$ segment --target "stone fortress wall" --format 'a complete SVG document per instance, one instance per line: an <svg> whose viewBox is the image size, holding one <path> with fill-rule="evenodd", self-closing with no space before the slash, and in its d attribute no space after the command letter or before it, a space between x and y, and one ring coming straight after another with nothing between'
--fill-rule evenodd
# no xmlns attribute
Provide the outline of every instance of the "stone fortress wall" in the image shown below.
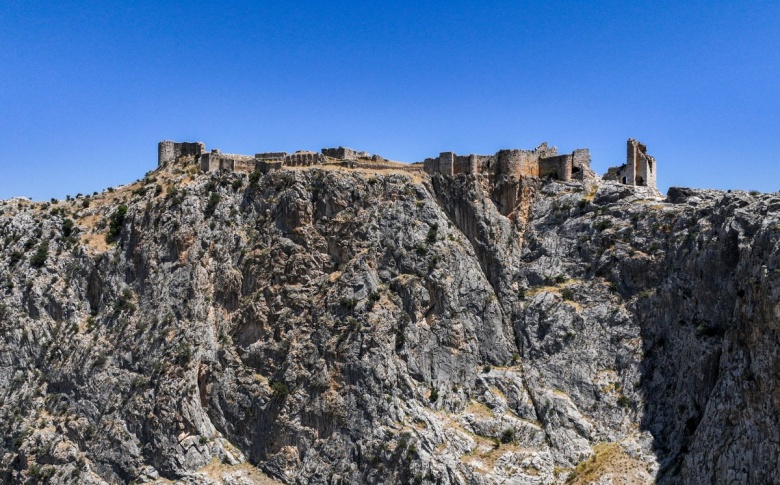
<svg viewBox="0 0 780 485"><path fill-rule="evenodd" d="M451 152L443 152L436 158L426 159L423 163L425 172L430 174L455 175L461 173L491 175L504 175L518 177L542 177L549 176L563 181L580 180L595 176L590 167L590 157L588 149L579 149L570 154L558 155L557 147L549 147L545 142L533 150L521 150L517 149L501 150L494 155L475 155L459 156Z"/></svg>
<svg viewBox="0 0 780 485"><path fill-rule="evenodd" d="M422 170L431 175L439 174L449 176L464 174L523 177L550 177L563 181L596 179L596 175L590 167L590 154L588 149L576 149L572 153L559 155L556 147L543 143L533 150L507 149L498 151L495 155L457 155L453 152L441 152L438 157L425 159L423 163L409 164L389 161L380 156L344 147L322 149L320 153L310 151L257 153L253 156L223 153L217 149L207 152L204 142L180 143L165 140L158 143L158 167L182 157L193 159L198 163L202 171L224 170L250 172L257 170L265 172L286 167L301 167L317 165L336 165L348 168ZM656 176L657 168L655 158L647 154L646 146L633 139L629 139L627 145L627 163L621 166L610 168L602 179L633 185L656 187Z"/></svg>
<svg viewBox="0 0 780 485"><path fill-rule="evenodd" d="M182 142L182 143L165 140L158 143L158 166L183 156L186 157L197 157L206 151L205 144L202 142Z"/></svg>

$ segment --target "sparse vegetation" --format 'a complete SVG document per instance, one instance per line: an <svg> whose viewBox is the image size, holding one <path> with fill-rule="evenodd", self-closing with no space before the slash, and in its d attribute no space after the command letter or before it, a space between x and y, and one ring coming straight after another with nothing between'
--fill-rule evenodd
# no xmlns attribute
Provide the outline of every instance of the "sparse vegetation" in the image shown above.
<svg viewBox="0 0 780 485"><path fill-rule="evenodd" d="M206 206L204 212L207 217L213 215L222 197L216 192L212 192L209 198Z"/></svg>
<svg viewBox="0 0 780 485"><path fill-rule="evenodd" d="M106 242L113 242L117 239L121 232L128 208L126 205L120 205L112 214L110 218L109 229L106 235Z"/></svg>
<svg viewBox="0 0 780 485"><path fill-rule="evenodd" d="M39 247L33 255L30 260L30 264L34 267L39 268L45 265L48 257L49 246L48 242L44 242L39 245Z"/></svg>
<svg viewBox="0 0 780 485"><path fill-rule="evenodd" d="M279 381L271 381L270 386L274 396L279 399L283 399L289 394L289 390L288 386L284 383Z"/></svg>
<svg viewBox="0 0 780 485"><path fill-rule="evenodd" d="M503 432L500 439L501 443L506 444L508 444L514 442L515 438L515 430L512 428L506 428Z"/></svg>
<svg viewBox="0 0 780 485"><path fill-rule="evenodd" d="M438 224L435 223L430 227L426 237L426 241L429 243L433 243L435 242L437 238Z"/></svg>
<svg viewBox="0 0 780 485"><path fill-rule="evenodd" d="M132 290L126 287L120 294L114 304L114 312L119 313L125 311L129 313L135 312L136 308L135 304L133 302L134 295Z"/></svg>

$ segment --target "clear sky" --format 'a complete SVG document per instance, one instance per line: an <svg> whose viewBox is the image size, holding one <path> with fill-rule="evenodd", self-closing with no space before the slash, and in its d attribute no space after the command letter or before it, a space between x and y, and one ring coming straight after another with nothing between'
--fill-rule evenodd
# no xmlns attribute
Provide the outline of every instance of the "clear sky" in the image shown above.
<svg viewBox="0 0 780 485"><path fill-rule="evenodd" d="M307 149L343 145L403 161L418 161L442 151L489 154L503 148L533 148L543 140L566 152L581 147L590 147L595 171L625 162L625 142L629 136L643 141L658 161L660 190L673 186L780 191L780 1L655 1L651 2L545 1L295 1L169 2L137 0L132 2L7 0L0 3L0 198L22 195L39 200L91 192L137 179L155 167L158 140L198 141L230 153Z"/></svg>

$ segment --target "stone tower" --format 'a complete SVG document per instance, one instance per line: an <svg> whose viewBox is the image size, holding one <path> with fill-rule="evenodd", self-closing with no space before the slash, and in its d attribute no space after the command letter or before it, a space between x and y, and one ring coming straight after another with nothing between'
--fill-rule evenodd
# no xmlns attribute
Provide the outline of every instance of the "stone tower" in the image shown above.
<svg viewBox="0 0 780 485"><path fill-rule="evenodd" d="M656 188L656 174L657 168L655 158L647 154L647 149L645 145L634 139L628 139L627 144L627 155L625 172L620 181L629 185L646 186Z"/></svg>
<svg viewBox="0 0 780 485"><path fill-rule="evenodd" d="M165 140L158 143L158 167L181 156L187 156L198 157L206 151L205 144L202 142L185 142L179 143L167 140Z"/></svg>
<svg viewBox="0 0 780 485"><path fill-rule="evenodd" d="M175 142L167 140L165 140L158 143L158 167L171 160L175 159Z"/></svg>

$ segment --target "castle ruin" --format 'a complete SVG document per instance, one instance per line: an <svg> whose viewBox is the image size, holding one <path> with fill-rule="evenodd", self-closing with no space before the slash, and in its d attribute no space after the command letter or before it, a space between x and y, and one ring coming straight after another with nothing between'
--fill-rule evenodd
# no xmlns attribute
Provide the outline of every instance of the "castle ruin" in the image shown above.
<svg viewBox="0 0 780 485"><path fill-rule="evenodd" d="M547 143L543 143L533 150L521 150L517 149L501 150L494 155L472 155L459 156L452 152L444 152L434 159L426 159L423 163L425 172L429 174L455 175L461 173L503 175L519 177L551 177L562 181L579 180L595 177L595 173L590 169L590 155L588 149L578 149L570 154L558 155L557 147L548 147Z"/></svg>
<svg viewBox="0 0 780 485"><path fill-rule="evenodd" d="M657 168L655 158L647 154L647 149L645 145L634 139L628 139L627 144L627 152L626 163L620 166L610 167L607 172L603 177L604 180L608 180L617 181L624 184L638 186L657 187L656 174Z"/></svg>
<svg viewBox="0 0 780 485"><path fill-rule="evenodd" d="M158 166L161 166L166 163L174 160L180 157L198 157L206 151L205 144L202 142L183 142L181 143L165 140L158 143Z"/></svg>
<svg viewBox="0 0 780 485"><path fill-rule="evenodd" d="M389 161L378 155L372 155L368 152L355 150L346 147L330 148L323 148L320 153L311 151L297 151L293 153L279 152L267 152L257 153L253 156L247 155L222 153L219 149L206 150L205 144L201 142L176 142L165 140L158 143L158 167L161 167L182 157L195 160L204 172L219 170L250 172L256 170L266 171L285 167L301 167L317 165L336 165L352 168L362 167L376 169L397 169L420 170L420 165L412 165Z"/></svg>
<svg viewBox="0 0 780 485"><path fill-rule="evenodd" d="M386 160L382 157L344 147L324 148L320 152L300 151L290 154L283 152L269 152L257 153L253 156L223 153L216 148L207 153L204 142L176 142L165 140L158 143L158 166L161 167L182 157L195 160L204 172L219 170L251 172L257 170L263 172L289 167L302 167L318 165L334 165L348 168L393 169L412 171L423 171L431 175L438 174L448 176L463 174L523 177L550 177L564 182L593 180L597 177L590 165L591 161L589 149L576 149L571 153L559 155L556 147L543 143L533 150L507 149L498 151L495 155L457 155L453 152L441 152L438 157L425 159L422 163L406 164ZM647 154L647 147L633 138L627 141L627 162L621 166L609 168L603 179L630 185L656 187L656 174L657 168L655 158Z"/></svg>

